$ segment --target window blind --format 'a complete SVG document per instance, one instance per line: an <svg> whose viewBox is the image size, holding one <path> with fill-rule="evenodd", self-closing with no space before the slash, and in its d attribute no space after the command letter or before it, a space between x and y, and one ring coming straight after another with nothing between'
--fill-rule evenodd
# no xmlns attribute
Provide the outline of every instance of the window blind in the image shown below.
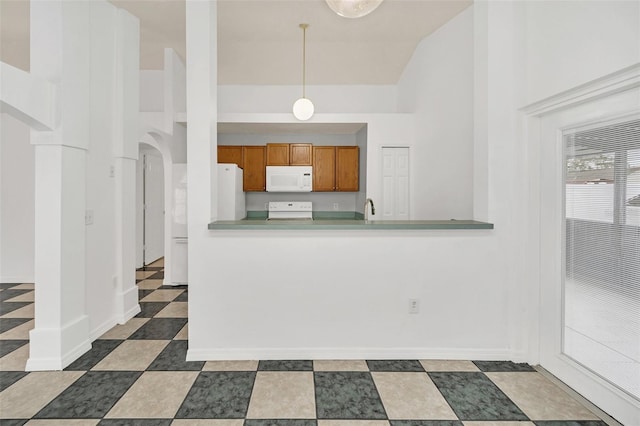
<svg viewBox="0 0 640 426"><path fill-rule="evenodd" d="M563 134L565 148L565 256L563 349L565 354L634 397L640 399L640 118L626 121L570 130Z"/></svg>

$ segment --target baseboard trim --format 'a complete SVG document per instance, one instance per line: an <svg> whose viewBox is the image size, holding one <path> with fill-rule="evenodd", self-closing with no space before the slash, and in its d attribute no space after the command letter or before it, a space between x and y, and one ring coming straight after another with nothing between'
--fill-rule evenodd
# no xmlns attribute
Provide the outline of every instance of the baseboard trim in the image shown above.
<svg viewBox="0 0 640 426"><path fill-rule="evenodd" d="M0 276L0 283L33 283L36 281L35 280L34 276Z"/></svg>
<svg viewBox="0 0 640 426"><path fill-rule="evenodd" d="M507 349L498 348L494 349L446 348L241 348L205 349L187 349L187 361L232 360L277 360L282 359L297 360L304 359L308 360L333 359L343 360L354 359L442 359L459 360L512 360L511 352Z"/></svg>

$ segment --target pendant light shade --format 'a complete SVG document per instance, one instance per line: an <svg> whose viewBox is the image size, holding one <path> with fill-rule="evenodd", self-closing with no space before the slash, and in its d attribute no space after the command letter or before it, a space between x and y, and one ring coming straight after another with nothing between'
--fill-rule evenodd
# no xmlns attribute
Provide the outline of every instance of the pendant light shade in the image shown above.
<svg viewBox="0 0 640 426"><path fill-rule="evenodd" d="M305 121L311 118L314 112L314 106L311 100L307 99L305 91L306 75L306 30L309 25L307 24L300 24L299 26L303 31L303 52L302 57L303 61L302 70L302 97L295 102L293 106L293 114L298 120Z"/></svg>
<svg viewBox="0 0 640 426"><path fill-rule="evenodd" d="M326 2L333 11L339 15L346 18L359 18L369 14L377 8L381 4L383 0L326 0Z"/></svg>

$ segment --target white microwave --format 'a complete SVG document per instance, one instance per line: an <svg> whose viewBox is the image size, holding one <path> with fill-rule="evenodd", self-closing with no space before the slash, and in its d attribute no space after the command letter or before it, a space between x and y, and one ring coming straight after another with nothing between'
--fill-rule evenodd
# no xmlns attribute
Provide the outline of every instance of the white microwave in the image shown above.
<svg viewBox="0 0 640 426"><path fill-rule="evenodd" d="M266 166L266 192L312 192L312 166Z"/></svg>

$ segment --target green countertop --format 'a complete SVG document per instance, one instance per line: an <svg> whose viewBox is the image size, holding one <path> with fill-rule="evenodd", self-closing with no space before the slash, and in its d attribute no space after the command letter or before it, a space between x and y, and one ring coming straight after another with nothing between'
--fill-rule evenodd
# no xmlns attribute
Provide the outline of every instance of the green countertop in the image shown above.
<svg viewBox="0 0 640 426"><path fill-rule="evenodd" d="M323 219L312 220L284 220L248 219L236 221L219 221L213 222L208 225L209 230L427 230L494 229L493 224L471 220L420 220L398 221L367 221L360 219Z"/></svg>

